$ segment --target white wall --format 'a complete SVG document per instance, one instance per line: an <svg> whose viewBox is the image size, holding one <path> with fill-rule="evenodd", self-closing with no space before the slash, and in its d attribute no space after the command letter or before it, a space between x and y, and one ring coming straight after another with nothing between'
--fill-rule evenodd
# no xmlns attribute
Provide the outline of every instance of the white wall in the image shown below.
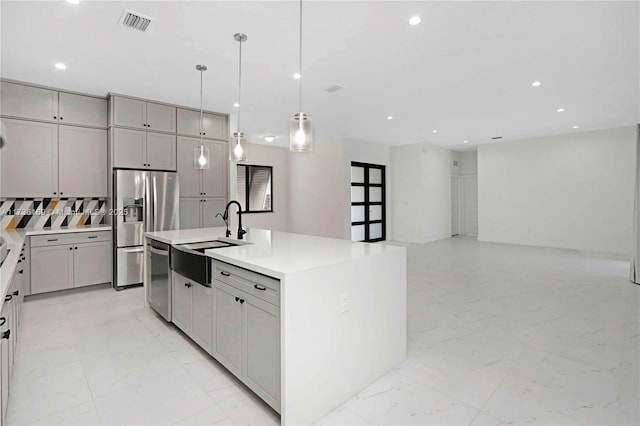
<svg viewBox="0 0 640 426"><path fill-rule="evenodd" d="M341 139L332 141L316 141L313 152L307 153L291 153L289 162L290 168L290 179L289 183L290 199L290 232L337 238L344 238L344 221L349 219L345 217L345 195L344 188L349 177L345 173L345 162L344 143Z"/></svg>
<svg viewBox="0 0 640 426"><path fill-rule="evenodd" d="M348 140L344 142L344 155L345 175L347 179L344 186L344 209L343 239L351 239L351 214L350 205L351 201L350 184L350 169L352 161L381 165L385 166L386 188L386 238L390 240L393 233L393 228L391 196L391 175L392 171L391 158L391 149L389 146Z"/></svg>
<svg viewBox="0 0 640 426"><path fill-rule="evenodd" d="M477 175L477 151L466 151L460 153L460 175Z"/></svg>
<svg viewBox="0 0 640 426"><path fill-rule="evenodd" d="M417 144L391 148L391 153L393 169L391 176L393 223L393 239L400 241L422 243L450 237L451 233L451 202L450 179L452 168L453 153L448 150L426 144Z"/></svg>
<svg viewBox="0 0 640 426"><path fill-rule="evenodd" d="M479 209L479 240L486 241L576 249L593 252L621 254L630 253L633 201L635 134L633 127L613 129L484 145L478 147Z"/></svg>
<svg viewBox="0 0 640 426"><path fill-rule="evenodd" d="M273 183L273 213L252 213L243 215L243 226L281 231L289 231L290 208L289 183L289 150L285 148L251 144L249 148L248 157L248 161L242 164L269 166L273 167L272 175ZM230 163L233 170L231 172L231 199L237 199L236 184L236 163Z"/></svg>

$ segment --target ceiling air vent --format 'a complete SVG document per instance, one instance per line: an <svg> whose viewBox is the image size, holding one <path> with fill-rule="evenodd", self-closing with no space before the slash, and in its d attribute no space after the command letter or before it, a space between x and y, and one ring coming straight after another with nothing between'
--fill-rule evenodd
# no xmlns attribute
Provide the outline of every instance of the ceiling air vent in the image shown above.
<svg viewBox="0 0 640 426"><path fill-rule="evenodd" d="M338 84L333 84L323 89L327 92L330 93L334 93L342 89L344 87Z"/></svg>
<svg viewBox="0 0 640 426"><path fill-rule="evenodd" d="M497 136L490 138L493 140L497 140L502 139L502 136Z"/></svg>
<svg viewBox="0 0 640 426"><path fill-rule="evenodd" d="M120 24L128 28L138 30L143 32L147 30L153 18L148 17L136 12L130 10L124 9L122 15L120 19Z"/></svg>

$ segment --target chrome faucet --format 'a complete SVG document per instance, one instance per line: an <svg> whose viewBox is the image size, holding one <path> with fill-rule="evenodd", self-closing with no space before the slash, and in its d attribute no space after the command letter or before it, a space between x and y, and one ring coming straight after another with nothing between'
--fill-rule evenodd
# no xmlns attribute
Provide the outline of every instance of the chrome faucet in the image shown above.
<svg viewBox="0 0 640 426"><path fill-rule="evenodd" d="M239 220L238 224L237 237L238 240L243 240L243 235L247 233L242 227L242 215L241 206L238 201L232 200L226 205L225 210L223 216L223 220L228 220L229 212L229 207L234 203L237 207L237 212ZM231 236L231 232L227 229L226 234L227 238Z"/></svg>

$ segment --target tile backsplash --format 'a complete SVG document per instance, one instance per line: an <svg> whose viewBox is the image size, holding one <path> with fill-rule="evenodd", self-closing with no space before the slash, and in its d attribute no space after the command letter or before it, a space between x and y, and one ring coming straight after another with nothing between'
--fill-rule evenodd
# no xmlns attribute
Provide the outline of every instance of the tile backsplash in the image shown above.
<svg viewBox="0 0 640 426"><path fill-rule="evenodd" d="M70 227L102 224L106 224L107 204L105 198L0 198L0 229L37 228L70 226Z"/></svg>

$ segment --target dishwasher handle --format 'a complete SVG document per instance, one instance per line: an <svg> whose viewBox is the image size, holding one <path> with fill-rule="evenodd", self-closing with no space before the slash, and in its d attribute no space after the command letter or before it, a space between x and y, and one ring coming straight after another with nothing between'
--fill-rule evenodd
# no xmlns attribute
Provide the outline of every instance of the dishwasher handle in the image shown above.
<svg viewBox="0 0 640 426"><path fill-rule="evenodd" d="M150 251L155 254L163 256L168 256L169 254L169 250L161 250L154 247L150 246Z"/></svg>

